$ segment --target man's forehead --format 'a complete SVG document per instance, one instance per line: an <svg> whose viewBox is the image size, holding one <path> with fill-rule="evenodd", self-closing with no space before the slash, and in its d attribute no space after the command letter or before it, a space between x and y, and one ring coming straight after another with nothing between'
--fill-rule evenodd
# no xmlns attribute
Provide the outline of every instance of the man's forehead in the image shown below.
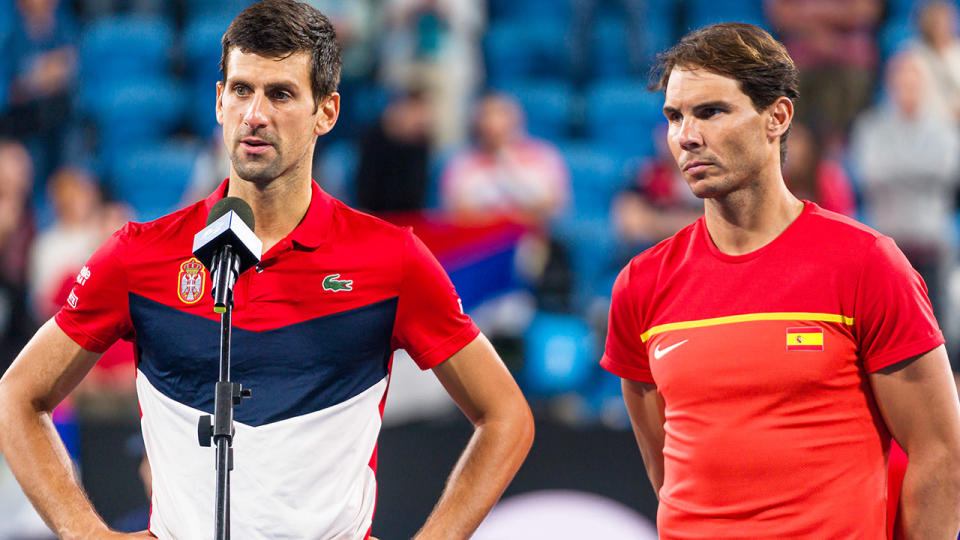
<svg viewBox="0 0 960 540"><path fill-rule="evenodd" d="M232 48L228 53L226 66L228 79L246 79L253 76L261 76L273 79L283 79L286 83L299 84L309 84L310 80L311 56L306 52L299 52L278 57L266 56L251 52L245 52L238 48ZM269 82L281 82L278 80L272 80Z"/></svg>
<svg viewBox="0 0 960 540"><path fill-rule="evenodd" d="M738 81L734 78L713 72L701 67L683 67L677 66L672 70L665 89L665 103L675 107L684 104L695 105L701 101L734 100L741 98L749 99L741 90Z"/></svg>

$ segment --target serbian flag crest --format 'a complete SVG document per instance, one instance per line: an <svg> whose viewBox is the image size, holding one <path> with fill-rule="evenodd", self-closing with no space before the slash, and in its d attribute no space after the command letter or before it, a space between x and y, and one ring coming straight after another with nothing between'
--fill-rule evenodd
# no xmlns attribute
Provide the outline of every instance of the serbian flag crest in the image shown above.
<svg viewBox="0 0 960 540"><path fill-rule="evenodd" d="M793 327L786 330L786 347L787 351L823 351L823 327Z"/></svg>

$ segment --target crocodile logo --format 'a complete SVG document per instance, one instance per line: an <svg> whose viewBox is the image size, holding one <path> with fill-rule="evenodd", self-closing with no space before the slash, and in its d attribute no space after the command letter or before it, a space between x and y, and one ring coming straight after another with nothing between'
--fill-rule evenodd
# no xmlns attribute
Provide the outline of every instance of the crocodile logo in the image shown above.
<svg viewBox="0 0 960 540"><path fill-rule="evenodd" d="M336 292L343 291L351 291L353 290L352 286L353 280L340 280L340 273L336 274L332 274L325 277L322 284L324 290Z"/></svg>

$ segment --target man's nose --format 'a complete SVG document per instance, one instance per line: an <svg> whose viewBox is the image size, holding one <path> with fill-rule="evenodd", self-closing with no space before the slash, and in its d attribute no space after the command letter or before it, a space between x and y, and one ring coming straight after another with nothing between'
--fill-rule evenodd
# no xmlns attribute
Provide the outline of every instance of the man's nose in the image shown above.
<svg viewBox="0 0 960 540"><path fill-rule="evenodd" d="M677 143L683 149L688 151L699 147L703 145L702 133L700 132L697 118L684 118L679 128L676 133Z"/></svg>
<svg viewBox="0 0 960 540"><path fill-rule="evenodd" d="M248 107L243 116L243 123L247 125L251 130L255 130L267 124L267 118L264 112L265 102L265 98L262 94L256 93L249 102Z"/></svg>

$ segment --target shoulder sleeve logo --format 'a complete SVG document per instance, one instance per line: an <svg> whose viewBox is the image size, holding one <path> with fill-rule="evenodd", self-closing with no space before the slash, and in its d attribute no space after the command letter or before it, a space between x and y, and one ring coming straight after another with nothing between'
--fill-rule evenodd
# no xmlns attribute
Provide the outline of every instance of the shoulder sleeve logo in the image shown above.
<svg viewBox="0 0 960 540"><path fill-rule="evenodd" d="M78 274L76 280L79 285L83 286L89 278L91 276L91 272L88 266L83 266L83 267Z"/></svg>
<svg viewBox="0 0 960 540"><path fill-rule="evenodd" d="M197 258L193 257L179 265L180 269L177 280L178 284L177 294L182 303L191 304L197 303L202 298L205 288L205 275L203 271L203 266Z"/></svg>
<svg viewBox="0 0 960 540"><path fill-rule="evenodd" d="M343 291L351 291L353 290L352 286L353 280L339 279L341 274L337 273L338 274L332 274L327 276L323 279L322 286L324 290L336 292Z"/></svg>

